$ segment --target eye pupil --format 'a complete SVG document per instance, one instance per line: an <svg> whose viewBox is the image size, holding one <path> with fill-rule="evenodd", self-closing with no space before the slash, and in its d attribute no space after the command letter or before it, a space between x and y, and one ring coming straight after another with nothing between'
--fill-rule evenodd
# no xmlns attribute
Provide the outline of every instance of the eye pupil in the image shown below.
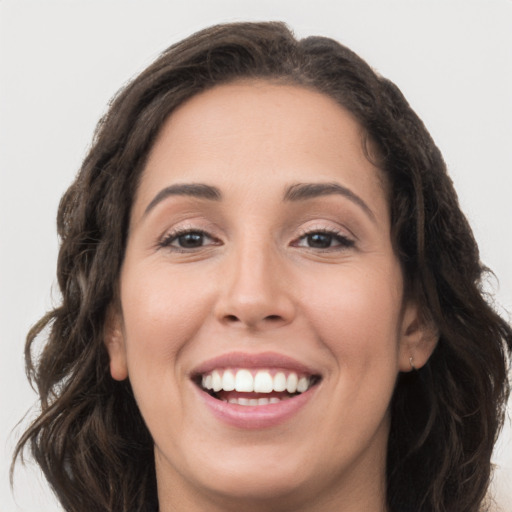
<svg viewBox="0 0 512 512"><path fill-rule="evenodd" d="M323 233L315 233L308 235L307 239L309 247L318 248L326 248L330 247L332 240L332 235L327 234Z"/></svg>
<svg viewBox="0 0 512 512"><path fill-rule="evenodd" d="M202 233L193 232L187 233L179 236L178 241L179 245L184 248L191 248L200 247L203 243L204 239L204 235Z"/></svg>

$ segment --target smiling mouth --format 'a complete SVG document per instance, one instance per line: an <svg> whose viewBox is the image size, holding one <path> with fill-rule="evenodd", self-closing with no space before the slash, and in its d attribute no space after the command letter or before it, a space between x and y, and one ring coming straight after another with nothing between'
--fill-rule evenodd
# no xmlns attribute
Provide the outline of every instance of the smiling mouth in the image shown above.
<svg viewBox="0 0 512 512"><path fill-rule="evenodd" d="M200 389L216 399L227 403L245 406L256 406L276 404L304 393L319 383L322 378L318 375L305 375L290 370L230 368L220 369L197 375L192 379Z"/></svg>

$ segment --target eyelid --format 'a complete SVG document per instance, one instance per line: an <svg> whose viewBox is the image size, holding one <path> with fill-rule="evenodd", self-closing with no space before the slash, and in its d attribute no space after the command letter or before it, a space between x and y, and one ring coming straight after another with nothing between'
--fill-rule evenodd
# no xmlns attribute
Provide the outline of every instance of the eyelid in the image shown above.
<svg viewBox="0 0 512 512"><path fill-rule="evenodd" d="M311 222L305 222L298 228L299 236L304 236L316 232L320 232L334 234L356 241L359 239L350 229L345 226L341 225L340 223L327 220L314 220Z"/></svg>
<svg viewBox="0 0 512 512"><path fill-rule="evenodd" d="M167 230L156 240L155 245L156 249L169 249L184 252L193 252L203 248L214 246L223 245L222 239L212 233L219 230L218 226L209 222L203 222L187 221ZM338 225L333 227L334 222L322 222L318 221L306 223L299 228L289 245L295 247L299 246L300 241L311 235L318 233L326 234L331 236L340 243L336 245L322 250L326 250L347 249L356 245L358 238L353 235L351 231ZM179 237L190 233L197 233L203 235L208 243L195 247L188 248L171 245ZM322 249L311 247L311 249L317 251Z"/></svg>
<svg viewBox="0 0 512 512"><path fill-rule="evenodd" d="M202 226L206 223L200 222L195 222L187 221L187 222L172 228L168 229L160 236L158 238L155 245L157 249L167 249L174 250L178 252L192 252L196 250L214 245L221 245L222 243L219 237L212 234L212 231L216 231L210 222L208 222L206 227ZM197 233L202 235L213 242L194 248L181 248L177 246L171 246L172 242L181 236L188 234L189 233Z"/></svg>
<svg viewBox="0 0 512 512"><path fill-rule="evenodd" d="M182 229L174 231L168 232L161 240L159 244L162 247L168 247L172 246L172 242L176 240L181 236L193 233L199 234L209 239L214 240L213 237L203 230L197 229L190 229L180 230Z"/></svg>
<svg viewBox="0 0 512 512"><path fill-rule="evenodd" d="M327 251L345 250L355 246L357 241L357 238L346 230L322 223L323 224L313 224L300 228L299 233L293 240L290 245L297 247L300 247L299 242L303 240L307 237L316 233L320 233L329 235L338 240L339 244L331 247L321 249L312 247L303 247L316 251Z"/></svg>

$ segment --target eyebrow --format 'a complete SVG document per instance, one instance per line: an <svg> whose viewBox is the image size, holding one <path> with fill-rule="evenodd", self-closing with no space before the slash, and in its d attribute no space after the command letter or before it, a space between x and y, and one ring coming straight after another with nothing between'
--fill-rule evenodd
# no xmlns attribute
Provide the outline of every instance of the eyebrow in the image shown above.
<svg viewBox="0 0 512 512"><path fill-rule="evenodd" d="M284 196L284 201L299 201L317 198L322 196L336 194L340 195L348 199L363 209L373 222L376 222L376 217L374 213L370 208L365 201L349 189L337 183L299 183L290 186L287 189Z"/></svg>
<svg viewBox="0 0 512 512"><path fill-rule="evenodd" d="M376 222L376 218L373 212L363 199L347 188L337 183L300 183L289 186L286 190L284 196L284 201L290 201L294 202L317 198L322 196L336 194L345 197L363 209L364 212L370 217L372 221ZM177 184L171 185L161 190L153 199L146 208L144 212L144 216L148 214L155 206L170 196L186 196L217 201L222 200L222 194L218 188L210 185L198 183L193 183L189 184Z"/></svg>
<svg viewBox="0 0 512 512"><path fill-rule="evenodd" d="M175 184L162 189L153 199L146 208L143 215L146 215L159 203L171 196L188 196L203 199L218 201L220 200L222 196L219 189L210 185L192 183L194 184Z"/></svg>

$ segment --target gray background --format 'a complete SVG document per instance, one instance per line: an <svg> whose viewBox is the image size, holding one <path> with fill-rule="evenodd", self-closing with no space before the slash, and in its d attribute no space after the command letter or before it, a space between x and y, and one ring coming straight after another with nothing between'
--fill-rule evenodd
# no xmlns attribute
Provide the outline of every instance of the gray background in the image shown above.
<svg viewBox="0 0 512 512"><path fill-rule="evenodd" d="M280 19L288 22L298 35L320 34L331 36L348 45L399 86L431 132L443 152L460 197L480 245L482 260L494 270L498 281L489 283L502 307L512 312L512 68L512 0L282 0L167 1L103 0L0 0L0 338L2 350L0 360L0 512L51 512L60 510L33 464L18 468L14 498L8 486L9 457L20 428L14 426L36 399L24 376L22 351L26 331L58 298L54 277L58 243L55 231L55 216L59 198L75 174L86 151L96 122L117 89L172 43L207 25L224 21ZM495 480L496 500L504 511L512 508L512 447L510 414L493 459L498 466Z"/></svg>

